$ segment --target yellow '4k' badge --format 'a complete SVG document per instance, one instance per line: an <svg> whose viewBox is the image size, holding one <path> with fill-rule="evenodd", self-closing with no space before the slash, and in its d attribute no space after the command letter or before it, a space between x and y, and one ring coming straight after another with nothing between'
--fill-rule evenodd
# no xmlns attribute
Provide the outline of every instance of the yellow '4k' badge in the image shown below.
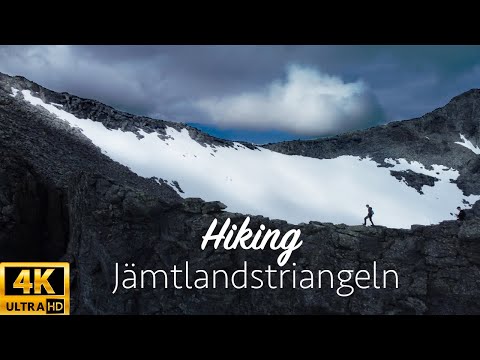
<svg viewBox="0 0 480 360"><path fill-rule="evenodd" d="M68 315L70 312L70 288L69 263L65 262L5 262L0 264L0 315Z"/></svg>

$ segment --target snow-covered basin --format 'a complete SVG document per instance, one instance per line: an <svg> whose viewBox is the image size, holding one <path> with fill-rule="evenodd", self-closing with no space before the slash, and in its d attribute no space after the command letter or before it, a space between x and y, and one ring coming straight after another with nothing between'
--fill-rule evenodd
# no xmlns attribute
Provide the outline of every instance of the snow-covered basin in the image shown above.
<svg viewBox="0 0 480 360"><path fill-rule="evenodd" d="M141 130L142 139L138 139L134 133L108 129L100 122L77 118L57 105L44 103L40 98L33 96L29 90L22 90L23 98L34 105L39 105L80 130L107 155L112 159L127 166L140 176L161 178L170 182L177 181L184 192L179 194L185 197L200 197L207 201L220 200L228 206L228 211L280 219L296 224L313 220L354 225L361 224L366 213L366 204L370 204L375 212L373 219L376 224L398 228L408 228L413 224L434 224L446 219L453 219L450 213L465 200L472 204L479 199L479 195L464 196L456 184L449 182L459 176L458 171L439 165L434 165L432 170L427 170L422 164L401 159L386 159L393 167L379 167L375 161L354 156L343 156L333 159L319 159L281 154L265 149L251 150L238 143L234 143L234 147L219 147L203 146L192 139L186 130L178 131L169 127L165 130L170 138L163 140L154 133L148 134ZM433 187L427 186L422 187L423 195L390 175L390 170L409 170L439 178ZM13 97L18 93L12 88Z"/></svg>

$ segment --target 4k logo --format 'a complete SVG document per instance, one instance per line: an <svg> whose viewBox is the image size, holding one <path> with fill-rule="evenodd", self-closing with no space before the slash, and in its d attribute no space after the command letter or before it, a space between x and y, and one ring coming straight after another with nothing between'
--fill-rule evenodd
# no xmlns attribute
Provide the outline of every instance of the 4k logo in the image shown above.
<svg viewBox="0 0 480 360"><path fill-rule="evenodd" d="M69 263L63 262L41 263L16 263L13 262L9 263L0 263L0 315L24 315L55 314L68 315L70 311L69 276Z"/></svg>

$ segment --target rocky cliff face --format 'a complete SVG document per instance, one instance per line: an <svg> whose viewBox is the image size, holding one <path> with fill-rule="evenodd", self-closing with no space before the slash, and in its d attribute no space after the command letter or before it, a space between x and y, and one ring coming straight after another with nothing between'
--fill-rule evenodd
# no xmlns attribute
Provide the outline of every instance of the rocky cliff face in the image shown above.
<svg viewBox="0 0 480 360"><path fill-rule="evenodd" d="M199 199L182 199L169 185L140 177L107 157L87 139L48 113L11 97L11 86L30 89L85 116L94 112L113 127L148 126L162 127L161 122L120 113L99 103L49 91L23 78L12 78L2 75L0 83L0 261L50 261L65 260L71 263L72 312L79 314L410 314L480 314L480 203L474 206L465 222L448 221L432 226L414 226L409 231L381 227L348 226L314 222L294 226L282 221L255 216L249 225L255 231L263 224L268 229L280 229L282 234L293 228L300 228L303 245L293 253L289 264L295 262L295 269L329 269L334 272L343 269L368 269L375 260L381 268L395 269L399 276L399 288L356 290L350 297L340 297L329 287L310 289L291 288L291 279L287 277L284 289L198 289L152 288L150 283L143 289L120 289L112 295L115 282L115 264L135 264L140 269L171 269L174 265L181 266L188 261L192 269L222 269L231 274L241 268L246 259L249 269L264 269L270 264L275 270L278 252L270 250L261 251L212 249L200 250L201 240L215 217L221 225L228 217L239 227L247 215L224 212L220 203L205 203ZM333 144L338 141L365 143L365 151L378 146L371 156L383 156L378 135L365 135L359 142L350 135L318 142L319 156L332 156L339 151ZM435 145L418 145L415 156L425 147L424 161L436 161L435 154L442 141L439 133ZM474 162L468 149L452 150L451 163ZM476 101L477 92L468 93L459 104L473 111L468 99ZM306 145L296 144L291 151L302 149L314 152L315 141ZM221 141L191 129L200 141ZM398 139L398 156L412 150L413 142L400 150L402 141ZM474 139L475 126L472 122L470 131L461 125L465 135ZM407 122L396 125L401 128L422 126ZM462 168L462 176L467 177L470 164ZM279 145L278 151L285 151L290 144ZM392 124L372 131L383 132ZM359 150L351 144L352 154Z"/></svg>
<svg viewBox="0 0 480 360"><path fill-rule="evenodd" d="M288 279L283 290L263 288L259 290L218 288L214 290L154 289L121 290L112 295L115 277L113 263L134 263L141 269L171 269L175 264L181 267L188 260L192 269L222 269L231 274L243 266L243 261L247 260L249 269L265 269L268 263L276 270L276 255L273 251L223 250L200 250L201 239L215 217L222 223L229 218L240 227L245 215L217 211L207 214L201 213L202 203L168 206L159 199L135 190L118 187L113 180L83 174L70 188L71 235L66 257L74 266L74 310L78 313L208 314L441 314L480 313L478 298L480 291L480 219L474 217L465 222L448 221L436 226L418 226L409 231L376 227L348 226L312 222L301 226L303 245L291 256L298 272L304 269L329 269L333 271L344 269L371 269L374 260L384 268L394 268L399 274L399 289L358 290L348 298L339 297L331 288L298 290L292 288ZM262 223L268 228L280 229L282 234L294 227L284 222L254 216L249 226L256 231ZM192 272L190 284L195 280Z"/></svg>

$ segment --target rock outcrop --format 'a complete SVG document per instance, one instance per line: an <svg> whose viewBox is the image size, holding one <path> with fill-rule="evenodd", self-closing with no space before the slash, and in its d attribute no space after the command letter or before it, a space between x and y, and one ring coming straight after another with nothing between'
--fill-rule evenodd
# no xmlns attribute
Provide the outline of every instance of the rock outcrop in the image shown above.
<svg viewBox="0 0 480 360"><path fill-rule="evenodd" d="M436 178L425 174L421 174L411 171L413 170L402 171L398 171L390 170L390 174L400 181L405 182L408 186L412 187L417 190L421 194L423 194L422 187L425 185L430 186L434 186L435 182L440 180Z"/></svg>

